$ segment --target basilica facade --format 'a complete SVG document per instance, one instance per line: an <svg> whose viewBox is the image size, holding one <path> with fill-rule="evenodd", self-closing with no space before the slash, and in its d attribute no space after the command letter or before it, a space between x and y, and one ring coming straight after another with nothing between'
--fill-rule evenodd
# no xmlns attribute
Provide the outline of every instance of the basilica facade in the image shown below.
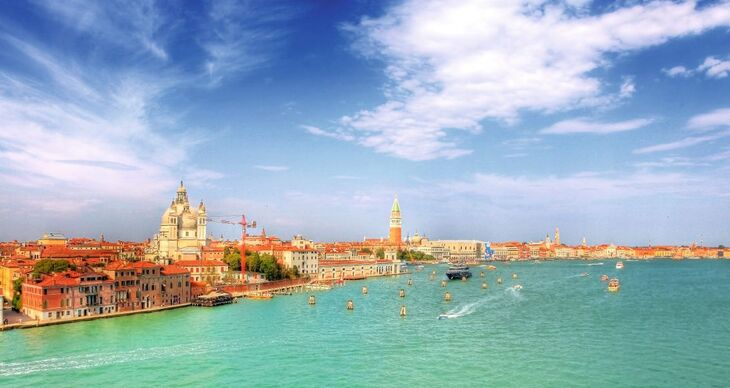
<svg viewBox="0 0 730 388"><path fill-rule="evenodd" d="M151 242L151 247L156 260L172 262L184 259L199 259L202 246L208 245L207 230L207 215L205 206L201 200L197 208L190 207L186 189L181 181L175 197L162 216L159 232Z"/></svg>

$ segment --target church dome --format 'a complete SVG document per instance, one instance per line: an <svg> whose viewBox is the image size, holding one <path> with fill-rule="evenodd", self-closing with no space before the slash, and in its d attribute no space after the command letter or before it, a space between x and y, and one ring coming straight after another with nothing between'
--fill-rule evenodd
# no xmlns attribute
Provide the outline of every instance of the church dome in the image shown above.
<svg viewBox="0 0 730 388"><path fill-rule="evenodd" d="M161 218L161 224L167 224L171 223L170 221L170 217L176 217L175 212L173 207L172 206L174 205L172 205L166 209Z"/></svg>
<svg viewBox="0 0 730 388"><path fill-rule="evenodd" d="M196 228L197 224L195 216L190 212L189 208L186 208L183 213L182 216L182 228Z"/></svg>

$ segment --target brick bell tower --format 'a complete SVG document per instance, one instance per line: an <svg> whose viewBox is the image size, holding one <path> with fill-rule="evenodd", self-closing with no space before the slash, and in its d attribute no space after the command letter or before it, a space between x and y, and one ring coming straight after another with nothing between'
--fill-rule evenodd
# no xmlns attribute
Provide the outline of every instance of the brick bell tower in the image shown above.
<svg viewBox="0 0 730 388"><path fill-rule="evenodd" d="M391 210L390 221L389 242L395 244L402 244L402 234L401 215L399 203L397 197L394 200Z"/></svg>

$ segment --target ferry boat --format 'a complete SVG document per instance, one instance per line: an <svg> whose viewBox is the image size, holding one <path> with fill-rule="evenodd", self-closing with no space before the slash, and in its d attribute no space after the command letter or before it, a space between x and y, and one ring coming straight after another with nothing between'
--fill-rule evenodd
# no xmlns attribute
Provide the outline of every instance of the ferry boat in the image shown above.
<svg viewBox="0 0 730 388"><path fill-rule="evenodd" d="M622 261L618 261L616 264L615 268L618 269L623 269L624 267L624 265Z"/></svg>
<svg viewBox="0 0 730 388"><path fill-rule="evenodd" d="M449 268L446 274L449 280L456 280L464 278L468 278L472 276L472 274L468 266L454 266Z"/></svg>
<svg viewBox="0 0 730 388"><path fill-rule="evenodd" d="M245 295L247 299L264 300L271 299L273 298L273 295L270 293L256 293L254 294Z"/></svg>
<svg viewBox="0 0 730 388"><path fill-rule="evenodd" d="M613 292L618 292L620 288L620 284L618 279L614 278L610 280L608 284L608 291Z"/></svg>

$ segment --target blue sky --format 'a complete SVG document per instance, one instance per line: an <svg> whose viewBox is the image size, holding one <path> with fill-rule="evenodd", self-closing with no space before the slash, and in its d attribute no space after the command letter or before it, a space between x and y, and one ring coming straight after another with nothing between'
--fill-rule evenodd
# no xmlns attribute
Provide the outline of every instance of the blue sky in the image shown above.
<svg viewBox="0 0 730 388"><path fill-rule="evenodd" d="M403 209L404 235L418 231L434 238L471 238L487 240L537 240L559 225L564 242L646 244L729 243L730 227L730 2L594 1L405 1L97 2L0 1L0 239L33 239L45 232L139 240L152 237L180 179L184 179L192 201L205 200L210 215L246 214L284 239L298 232L316 240L355 240L386 235L389 205L396 194ZM212 232L234 238L238 232L231 226L212 225Z"/></svg>

